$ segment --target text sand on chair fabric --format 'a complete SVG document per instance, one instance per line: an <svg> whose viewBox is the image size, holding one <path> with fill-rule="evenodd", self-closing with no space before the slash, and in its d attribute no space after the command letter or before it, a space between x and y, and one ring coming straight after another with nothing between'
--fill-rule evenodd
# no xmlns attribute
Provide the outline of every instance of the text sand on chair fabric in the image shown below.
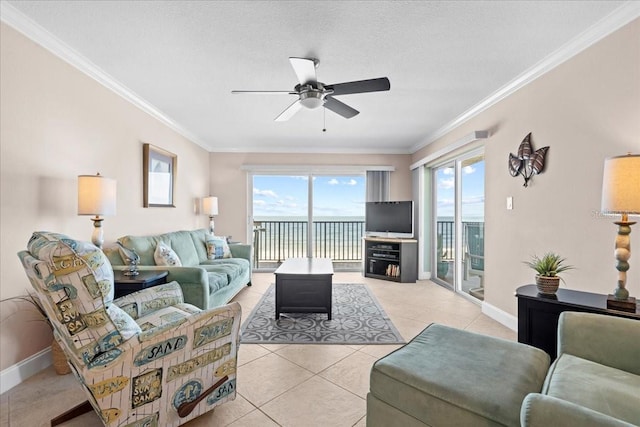
<svg viewBox="0 0 640 427"><path fill-rule="evenodd" d="M294 344L404 344L404 340L366 285L360 284L333 284L333 319L329 321L326 314L312 313L286 313L281 315L279 320L275 320L275 285L272 284L242 326L241 344L264 344L271 343Z"/></svg>

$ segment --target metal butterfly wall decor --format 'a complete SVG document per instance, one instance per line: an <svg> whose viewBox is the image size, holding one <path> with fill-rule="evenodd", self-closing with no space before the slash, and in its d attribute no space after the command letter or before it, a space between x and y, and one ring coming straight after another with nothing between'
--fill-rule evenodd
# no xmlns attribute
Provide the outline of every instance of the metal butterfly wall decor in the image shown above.
<svg viewBox="0 0 640 427"><path fill-rule="evenodd" d="M532 177L533 175L543 173L545 162L545 156L549 148L549 146L544 147L534 151L531 145L531 133L529 133L523 140L519 146L517 156L510 153L509 156L509 171L512 176L522 175L524 179L524 187L528 187L528 182Z"/></svg>

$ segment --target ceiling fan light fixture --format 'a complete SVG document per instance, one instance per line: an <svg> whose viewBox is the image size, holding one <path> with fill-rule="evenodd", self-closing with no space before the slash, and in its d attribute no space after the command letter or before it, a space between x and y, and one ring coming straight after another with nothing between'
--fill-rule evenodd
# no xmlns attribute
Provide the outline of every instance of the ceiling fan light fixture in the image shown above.
<svg viewBox="0 0 640 427"><path fill-rule="evenodd" d="M323 97L323 93L319 91L308 91L300 93L300 101L301 105L309 109L314 109L320 107L324 102Z"/></svg>

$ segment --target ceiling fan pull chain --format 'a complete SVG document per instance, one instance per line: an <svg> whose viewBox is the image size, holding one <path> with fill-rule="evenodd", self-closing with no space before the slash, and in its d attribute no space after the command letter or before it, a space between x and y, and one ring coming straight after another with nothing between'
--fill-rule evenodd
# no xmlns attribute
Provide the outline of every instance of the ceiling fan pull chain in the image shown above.
<svg viewBox="0 0 640 427"><path fill-rule="evenodd" d="M326 132L326 109L323 109L323 127L322 131L325 132Z"/></svg>

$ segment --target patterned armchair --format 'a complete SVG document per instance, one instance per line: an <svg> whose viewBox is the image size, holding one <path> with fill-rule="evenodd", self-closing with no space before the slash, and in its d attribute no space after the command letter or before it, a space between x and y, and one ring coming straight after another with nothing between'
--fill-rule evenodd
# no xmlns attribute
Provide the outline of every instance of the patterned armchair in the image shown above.
<svg viewBox="0 0 640 427"><path fill-rule="evenodd" d="M177 281L154 287L114 300L113 270L103 252L91 243L77 241L56 233L36 232L28 242L28 250L18 254L33 287L54 328L54 335L67 356L72 371L82 384L88 396L88 400L106 426L178 426L236 397L236 368L241 310L238 302L205 311L183 302L182 293Z"/></svg>

